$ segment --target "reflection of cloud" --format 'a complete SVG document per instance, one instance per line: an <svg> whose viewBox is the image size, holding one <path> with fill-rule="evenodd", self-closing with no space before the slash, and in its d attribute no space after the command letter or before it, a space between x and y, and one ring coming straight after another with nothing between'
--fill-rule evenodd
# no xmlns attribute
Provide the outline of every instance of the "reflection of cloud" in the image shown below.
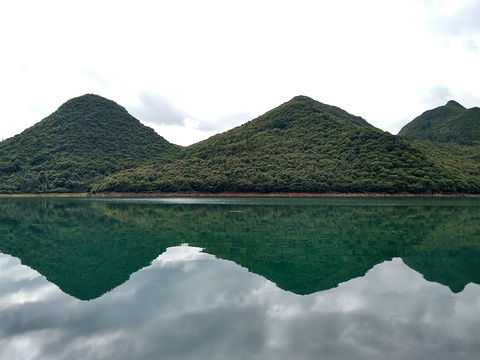
<svg viewBox="0 0 480 360"><path fill-rule="evenodd" d="M169 248L163 253L154 260L151 265L153 267L163 267L170 263L187 262L210 258L208 254L202 253L201 254L202 248L196 247L191 247L187 245L178 246Z"/></svg>
<svg viewBox="0 0 480 360"><path fill-rule="evenodd" d="M11 279L14 283L23 280L31 280L37 277L42 276L37 272L27 267L21 265L20 260L16 258L12 257L8 255L2 255L0 258L0 269L4 275L4 277Z"/></svg>
<svg viewBox="0 0 480 360"><path fill-rule="evenodd" d="M51 294L58 291L58 287L50 283L45 283L45 279L36 271L30 268L21 265L19 259L6 255L0 255L0 290L0 309L14 308L20 304L33 303L38 301L42 301L49 298Z"/></svg>
<svg viewBox="0 0 480 360"><path fill-rule="evenodd" d="M159 358L194 359L314 359L321 357L332 359L383 359L432 358L439 359L472 358L478 353L480 285L469 285L462 294L452 294L447 287L425 281L420 274L410 269L399 259L377 265L363 277L340 284L338 288L306 296L299 296L280 290L272 283L228 261L219 260L194 248L183 246L170 249L149 266L132 275L129 281L102 297L88 302L81 302L59 292L49 294L48 299L27 304L18 304L15 308L16 316L0 302L0 358L16 359L32 357L54 359L84 358L146 359ZM0 270L2 298L31 284L17 283L6 277L4 265ZM195 264L195 271L186 274L183 270L187 263ZM42 285L48 284L42 276Z"/></svg>
<svg viewBox="0 0 480 360"><path fill-rule="evenodd" d="M477 334L466 335L469 325L463 324L463 332L452 336L451 328L443 325L451 322L457 324L458 300L446 287L433 283L428 283L423 280L421 275L411 270L398 259L374 267L364 278L340 284L338 288L312 295L315 300L314 304L296 301L292 306L302 306L301 316L295 316L287 320L278 318L270 321L279 340L274 353L270 353L271 358L293 358L308 359L315 358L315 354L327 353L329 359L396 359L419 358L451 359L457 356L455 344L468 347L467 353L474 354L477 346L474 339ZM476 288L476 296L480 295L480 287ZM476 310L474 315L478 318L479 314Z"/></svg>

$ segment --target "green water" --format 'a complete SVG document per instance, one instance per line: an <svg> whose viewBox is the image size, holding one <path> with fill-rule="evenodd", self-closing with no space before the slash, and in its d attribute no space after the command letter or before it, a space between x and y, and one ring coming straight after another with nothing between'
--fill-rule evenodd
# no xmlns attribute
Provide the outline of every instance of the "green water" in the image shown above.
<svg viewBox="0 0 480 360"><path fill-rule="evenodd" d="M473 359L480 349L480 198L197 198L147 199L84 199L0 198L0 290L0 359L65 359L72 358L95 359L288 359L385 359L427 358L438 359Z"/></svg>

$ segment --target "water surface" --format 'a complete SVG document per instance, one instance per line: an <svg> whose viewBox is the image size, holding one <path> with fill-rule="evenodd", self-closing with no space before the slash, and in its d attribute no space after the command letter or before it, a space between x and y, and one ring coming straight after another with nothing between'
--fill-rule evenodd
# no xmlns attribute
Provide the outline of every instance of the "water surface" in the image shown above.
<svg viewBox="0 0 480 360"><path fill-rule="evenodd" d="M0 303L0 359L299 359L411 359L474 359L480 352L480 204L476 198L435 199L415 198L325 198L305 199L271 198L173 198L169 199L0 199Z"/></svg>

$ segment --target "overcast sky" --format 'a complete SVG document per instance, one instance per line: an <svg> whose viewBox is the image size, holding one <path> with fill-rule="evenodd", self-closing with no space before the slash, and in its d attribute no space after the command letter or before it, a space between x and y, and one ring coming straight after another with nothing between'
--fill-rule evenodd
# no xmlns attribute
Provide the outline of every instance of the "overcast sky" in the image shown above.
<svg viewBox="0 0 480 360"><path fill-rule="evenodd" d="M480 0L412 0L260 1L181 1L77 1L5 1L0 4L0 93L1 105L0 140L17 134L49 115L68 99L88 93L101 95L122 105L134 116L173 143L187 145L232 128L260 115L297 95L305 95L324 103L338 106L395 135L402 126L424 111L454 99L467 107L480 106Z"/></svg>

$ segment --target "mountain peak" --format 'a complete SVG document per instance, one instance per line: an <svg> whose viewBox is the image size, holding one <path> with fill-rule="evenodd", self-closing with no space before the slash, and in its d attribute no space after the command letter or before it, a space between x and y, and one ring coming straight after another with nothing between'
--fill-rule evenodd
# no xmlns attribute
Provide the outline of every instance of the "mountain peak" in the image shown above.
<svg viewBox="0 0 480 360"><path fill-rule="evenodd" d="M79 103L84 102L91 104L104 103L115 104L120 107L122 107L113 101L96 94L88 93L83 95L67 100L64 104L63 103L60 107Z"/></svg>
<svg viewBox="0 0 480 360"><path fill-rule="evenodd" d="M425 139L436 142L455 142L461 144L472 144L480 140L480 115L475 109L477 108L467 109L456 101L450 100L445 105L426 111L407 124L400 130L399 135L409 139Z"/></svg>
<svg viewBox="0 0 480 360"><path fill-rule="evenodd" d="M112 101L94 94L87 94L69 100L63 104L53 113L15 137L0 142L0 163L8 164L0 174L0 192L79 192L88 191L93 183L110 173L148 163L153 163L175 155L180 148L170 143L151 129L129 114L126 109ZM28 178L28 182L24 181L18 174Z"/></svg>
<svg viewBox="0 0 480 360"><path fill-rule="evenodd" d="M463 109L464 109L466 108L454 100L449 100L446 104L445 106L450 107L457 107Z"/></svg>
<svg viewBox="0 0 480 360"><path fill-rule="evenodd" d="M120 112L118 113L128 114L127 110L113 101L105 98L98 95L92 94L86 94L81 96L73 98L67 101L59 107L57 111L61 112L66 111L70 111L87 116L88 115L93 115L90 113L94 110L115 111Z"/></svg>
<svg viewBox="0 0 480 360"><path fill-rule="evenodd" d="M307 96L303 95L298 95L294 97L290 100L293 101L316 101L311 98Z"/></svg>
<svg viewBox="0 0 480 360"><path fill-rule="evenodd" d="M304 95L297 95L287 102L272 110L282 109L282 112L285 107L289 107L289 110L295 112L295 116L298 116L301 111L307 112L311 114L322 114L331 117L343 120L356 125L374 127L361 117L353 115L339 107L323 103Z"/></svg>

